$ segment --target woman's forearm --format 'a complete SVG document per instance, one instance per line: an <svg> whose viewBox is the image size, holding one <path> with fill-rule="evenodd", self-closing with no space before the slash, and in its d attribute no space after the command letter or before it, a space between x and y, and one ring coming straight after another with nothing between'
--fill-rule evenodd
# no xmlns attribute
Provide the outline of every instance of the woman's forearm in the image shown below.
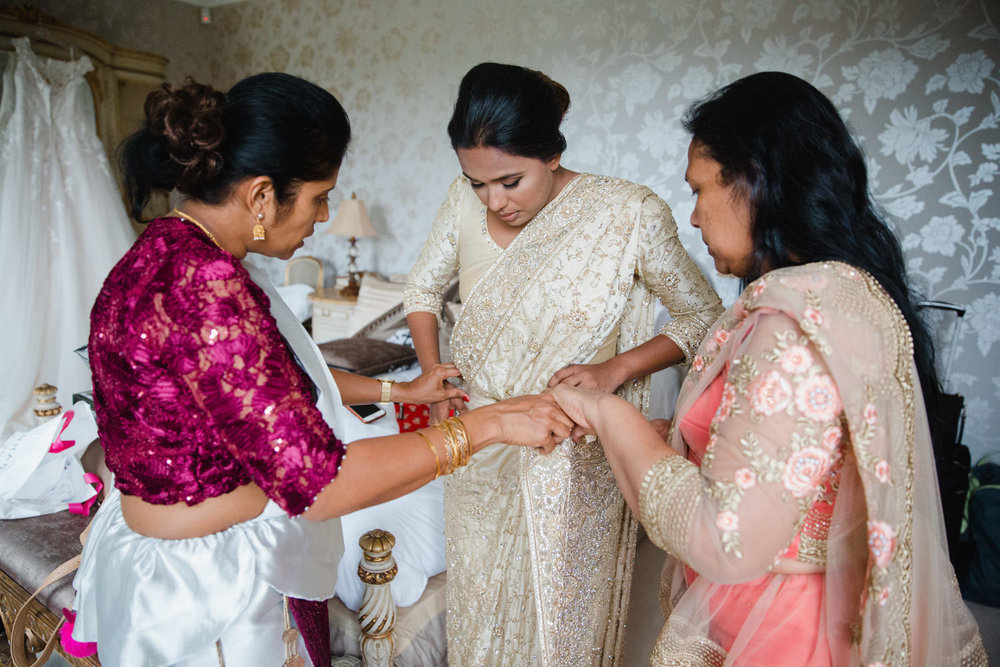
<svg viewBox="0 0 1000 667"><path fill-rule="evenodd" d="M614 374L621 384L647 375L684 361L684 354L680 347L669 337L661 335L657 335L646 342L611 359L608 363L612 365Z"/></svg>
<svg viewBox="0 0 1000 667"><path fill-rule="evenodd" d="M645 476L654 463L665 456L678 454L660 436L644 417L632 404L612 394L605 394L587 411L590 422L600 441L626 501L634 513L639 516L639 492Z"/></svg>
<svg viewBox="0 0 1000 667"><path fill-rule="evenodd" d="M436 315L429 312L416 311L408 314L407 319L414 347L417 353L418 360L422 368L427 369L440 362L440 353L438 337L440 332Z"/></svg>
<svg viewBox="0 0 1000 667"><path fill-rule="evenodd" d="M342 401L345 405L351 405L377 402L381 399L382 382L374 378L331 368L330 371L340 393Z"/></svg>
<svg viewBox="0 0 1000 667"><path fill-rule="evenodd" d="M538 447L548 452L569 435L572 423L549 395L519 397L482 407L462 415L461 420L468 438L467 452L462 438L446 437L444 428L427 428L420 431L360 440L349 444L341 466L335 477L318 495L314 503L303 515L306 519L321 520L335 517L402 496L433 480L439 472L446 473L458 463L466 464L465 454L472 454L489 444L500 442L518 445Z"/></svg>

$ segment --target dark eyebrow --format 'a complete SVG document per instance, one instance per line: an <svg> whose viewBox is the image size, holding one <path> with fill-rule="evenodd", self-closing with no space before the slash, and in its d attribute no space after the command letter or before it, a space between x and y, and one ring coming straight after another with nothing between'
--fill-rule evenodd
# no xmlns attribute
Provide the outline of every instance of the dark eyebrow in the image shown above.
<svg viewBox="0 0 1000 667"><path fill-rule="evenodd" d="M502 176L493 180L493 182L499 182L514 178L518 178L523 176L523 172L514 173ZM471 177L463 171L464 176L471 181L482 182Z"/></svg>

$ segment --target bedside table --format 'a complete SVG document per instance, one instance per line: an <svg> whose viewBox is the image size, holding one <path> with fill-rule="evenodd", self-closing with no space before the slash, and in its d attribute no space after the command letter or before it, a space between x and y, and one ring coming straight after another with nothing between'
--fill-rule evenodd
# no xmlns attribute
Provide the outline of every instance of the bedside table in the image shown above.
<svg viewBox="0 0 1000 667"><path fill-rule="evenodd" d="M350 315L357 302L357 297L347 297L341 296L338 288L332 287L325 287L310 294L309 297L313 304L312 325L312 336L315 342L321 343L336 339L347 337Z"/></svg>

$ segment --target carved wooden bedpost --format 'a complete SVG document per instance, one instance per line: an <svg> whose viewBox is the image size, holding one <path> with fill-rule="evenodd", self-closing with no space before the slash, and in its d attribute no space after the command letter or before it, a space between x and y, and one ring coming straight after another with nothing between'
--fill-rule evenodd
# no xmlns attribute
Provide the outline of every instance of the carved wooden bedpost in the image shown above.
<svg viewBox="0 0 1000 667"><path fill-rule="evenodd" d="M396 538L390 533L377 528L364 534L358 541L364 555L358 567L358 575L366 587L358 614L362 634L361 651L364 664L368 667L391 667L394 648L393 632L396 620L396 608L391 596L390 583L396 576L398 569L392 553Z"/></svg>

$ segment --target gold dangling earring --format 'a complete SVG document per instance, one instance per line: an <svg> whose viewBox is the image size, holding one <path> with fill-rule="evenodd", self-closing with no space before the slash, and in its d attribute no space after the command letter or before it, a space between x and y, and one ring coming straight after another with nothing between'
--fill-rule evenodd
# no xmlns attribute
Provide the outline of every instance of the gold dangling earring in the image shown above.
<svg viewBox="0 0 1000 667"><path fill-rule="evenodd" d="M264 241L266 236L264 227L261 223L263 219L264 215L263 213L257 213L257 224L254 225L252 232L254 241Z"/></svg>

